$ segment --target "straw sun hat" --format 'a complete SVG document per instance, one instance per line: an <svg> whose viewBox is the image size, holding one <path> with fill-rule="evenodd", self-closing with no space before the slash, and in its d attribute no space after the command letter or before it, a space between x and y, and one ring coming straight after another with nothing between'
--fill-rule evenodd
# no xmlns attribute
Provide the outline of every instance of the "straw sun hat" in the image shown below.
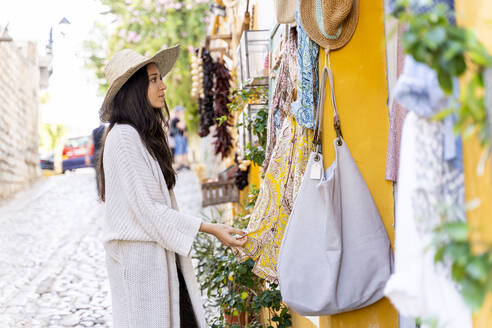
<svg viewBox="0 0 492 328"><path fill-rule="evenodd" d="M349 42L356 28L358 20L358 0L300 0L300 16L302 25L310 38L315 42L325 49L334 50L339 49Z"/></svg>
<svg viewBox="0 0 492 328"><path fill-rule="evenodd" d="M163 77L170 71L177 59L179 54L179 45L173 47L161 50L153 56L149 58L144 56L133 50L129 49L125 49L118 52L114 55L105 68L105 75L109 85L103 104L100 111L100 118L102 122L108 121L110 117L111 103L114 98L123 85L129 80L131 76L141 68L150 63L155 63L158 67L162 77Z"/></svg>
<svg viewBox="0 0 492 328"><path fill-rule="evenodd" d="M277 23L282 24L294 23L295 21L295 15L297 7L297 0L274 0L274 3L276 14Z"/></svg>

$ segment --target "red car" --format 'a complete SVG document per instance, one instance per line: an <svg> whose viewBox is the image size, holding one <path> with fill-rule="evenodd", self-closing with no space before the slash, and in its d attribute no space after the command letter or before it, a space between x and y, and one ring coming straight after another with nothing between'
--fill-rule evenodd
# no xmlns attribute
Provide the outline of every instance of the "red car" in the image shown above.
<svg viewBox="0 0 492 328"><path fill-rule="evenodd" d="M70 138L65 141L64 147L62 153L62 172L64 173L68 170L72 170L80 168L92 167L93 157L94 153L94 149L93 145L89 150L89 136L81 136L83 137ZM85 157L88 152L91 160L89 165L86 164Z"/></svg>

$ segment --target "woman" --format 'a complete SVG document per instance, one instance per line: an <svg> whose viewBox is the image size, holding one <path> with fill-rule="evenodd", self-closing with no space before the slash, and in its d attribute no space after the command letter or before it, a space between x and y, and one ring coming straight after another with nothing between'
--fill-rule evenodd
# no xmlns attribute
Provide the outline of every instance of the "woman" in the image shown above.
<svg viewBox="0 0 492 328"><path fill-rule="evenodd" d="M123 50L114 55L104 71L110 86L100 112L101 120L109 122L99 162L101 198L106 204L106 215L104 237L108 274L111 287L114 327L170 327L206 327L198 288L189 256L193 240L199 231L214 235L226 246L243 246L247 238L243 232L226 225L205 223L198 218L178 213L173 191L176 180L176 174L172 167L172 155L166 140L166 130L167 121L162 112L164 108L168 114L164 92L166 88L161 78L168 73L178 56L180 49L176 46L159 52L151 58L144 57L132 50Z"/></svg>

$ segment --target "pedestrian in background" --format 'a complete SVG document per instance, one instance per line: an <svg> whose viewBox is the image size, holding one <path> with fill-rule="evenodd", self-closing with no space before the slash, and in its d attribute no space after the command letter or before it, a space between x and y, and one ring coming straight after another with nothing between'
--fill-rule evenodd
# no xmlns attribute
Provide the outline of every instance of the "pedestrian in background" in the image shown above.
<svg viewBox="0 0 492 328"><path fill-rule="evenodd" d="M102 144L102 140L104 135L105 129L105 125L101 123L98 127L93 130L90 136L88 144L88 149L90 150L93 146L94 150L92 160L91 160L89 152L86 152L85 163L86 165L96 167L99 160ZM99 183L99 174L96 168L96 185L99 198L101 194Z"/></svg>
<svg viewBox="0 0 492 328"><path fill-rule="evenodd" d="M123 50L115 54L104 70L109 86L100 114L103 122L109 122L98 167L100 175L101 199L106 204L105 229L103 238L112 297L112 307L115 327L162 327L179 328L206 327L199 289L189 255L194 239L199 231L214 235L226 246L243 246L247 238L243 232L228 225L205 223L199 218L179 213L173 191L176 180L176 174L172 165L172 155L167 141L165 128L169 115L165 100L166 85L161 80L170 70L178 57L179 47L173 47L160 51L149 59L132 50Z"/></svg>
<svg viewBox="0 0 492 328"><path fill-rule="evenodd" d="M170 130L172 135L174 139L175 145L174 153L175 165L178 171L184 169L190 169L189 161L188 160L187 133L186 124L184 118L184 106L178 106L173 109L174 117L171 121L171 126Z"/></svg>

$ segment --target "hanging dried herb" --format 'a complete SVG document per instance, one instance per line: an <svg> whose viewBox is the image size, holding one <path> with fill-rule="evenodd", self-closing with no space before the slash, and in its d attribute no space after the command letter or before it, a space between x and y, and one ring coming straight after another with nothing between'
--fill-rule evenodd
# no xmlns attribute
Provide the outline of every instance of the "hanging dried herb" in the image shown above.
<svg viewBox="0 0 492 328"><path fill-rule="evenodd" d="M215 65L215 98L214 103L217 126L214 136L217 140L214 142L215 148L215 153L216 155L220 154L223 159L229 156L232 148L232 137L230 133L231 121L230 111L227 105L231 102L230 97L230 83L231 77L229 71L222 60L219 60Z"/></svg>
<svg viewBox="0 0 492 328"><path fill-rule="evenodd" d="M214 65L213 60L208 51L204 50L202 53L203 73L204 73L203 81L203 85L204 93L203 98L199 98L199 105L200 125L199 136L202 137L209 135L210 131L210 127L215 124L215 114L213 106L214 98Z"/></svg>
<svg viewBox="0 0 492 328"><path fill-rule="evenodd" d="M236 187L240 190L243 190L249 184L248 181L248 176L250 168L250 166L247 166L246 170L243 170L240 168L237 170L234 178Z"/></svg>

